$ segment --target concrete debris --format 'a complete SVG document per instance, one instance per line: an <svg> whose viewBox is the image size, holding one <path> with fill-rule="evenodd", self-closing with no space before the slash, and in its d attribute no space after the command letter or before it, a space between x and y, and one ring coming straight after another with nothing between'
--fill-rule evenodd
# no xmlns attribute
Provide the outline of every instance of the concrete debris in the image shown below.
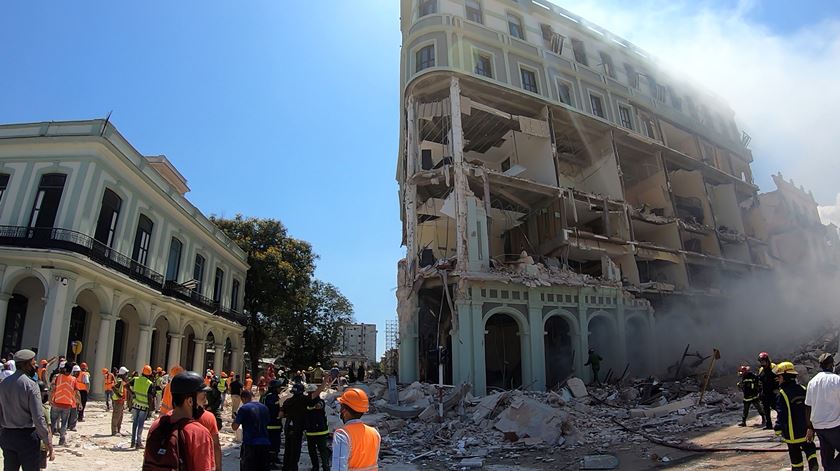
<svg viewBox="0 0 840 471"><path fill-rule="evenodd" d="M556 445L562 434L563 423L568 419L568 414L536 400L521 396L515 398L510 405L498 418L495 428L505 433L515 433L518 438L531 438L525 444L534 445L543 442L549 445Z"/></svg>
<svg viewBox="0 0 840 471"><path fill-rule="evenodd" d="M692 398L684 399L678 402L670 403L657 407L646 409L633 409L629 412L631 417L647 417L651 418L664 416L679 410L694 406L697 402Z"/></svg>
<svg viewBox="0 0 840 471"><path fill-rule="evenodd" d="M568 379L566 385L569 389L574 397L577 398L588 396L588 392L586 387L583 381L577 377L573 377Z"/></svg>
<svg viewBox="0 0 840 471"><path fill-rule="evenodd" d="M600 455L587 455L581 460L580 469L583 470L609 470L618 468L619 464L618 458L612 455L604 454Z"/></svg>
<svg viewBox="0 0 840 471"><path fill-rule="evenodd" d="M472 458L464 458L458 463L458 467L466 469L481 468L483 467L483 459L478 457L474 457Z"/></svg>

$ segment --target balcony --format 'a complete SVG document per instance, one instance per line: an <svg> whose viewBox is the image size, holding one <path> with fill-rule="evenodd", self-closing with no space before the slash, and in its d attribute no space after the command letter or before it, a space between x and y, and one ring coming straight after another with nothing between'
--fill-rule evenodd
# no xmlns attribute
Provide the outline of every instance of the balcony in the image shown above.
<svg viewBox="0 0 840 471"><path fill-rule="evenodd" d="M163 275L121 253L116 251L87 235L76 231L59 228L34 228L19 226L0 226L0 246L24 247L28 248L65 250L86 256L96 263L114 270L165 295L175 297L210 313L241 324L245 324L247 317L171 281L166 281Z"/></svg>

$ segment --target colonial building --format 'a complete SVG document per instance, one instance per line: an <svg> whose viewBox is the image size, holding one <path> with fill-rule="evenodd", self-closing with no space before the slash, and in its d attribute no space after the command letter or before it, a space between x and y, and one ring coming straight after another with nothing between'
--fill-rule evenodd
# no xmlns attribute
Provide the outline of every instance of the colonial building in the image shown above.
<svg viewBox="0 0 840 471"><path fill-rule="evenodd" d="M655 312L674 304L711 307L732 288L730 281L767 270L767 244L755 235L757 188L751 179L749 137L737 128L732 108L712 93L661 70L645 51L563 8L542 0L401 0L401 124L397 174L406 258L399 263L397 298L400 324L400 381L437 380L441 363L445 383L470 382L480 395L490 387L543 389L557 384L573 373L588 378L587 357L590 347L604 357L603 373L643 375L661 365L654 338Z"/></svg>
<svg viewBox="0 0 840 471"><path fill-rule="evenodd" d="M39 359L62 354L74 359L69 344L80 340L84 346L77 360L86 362L97 377L100 369L120 366L140 370L144 364L167 367L177 364L199 371L209 367L239 370L243 362L243 318L241 312L247 266L245 253L185 198L187 182L164 156L143 156L108 121L49 122L0 126L0 324L3 354L21 348L37 348ZM94 381L94 392L101 392L101 380Z"/></svg>

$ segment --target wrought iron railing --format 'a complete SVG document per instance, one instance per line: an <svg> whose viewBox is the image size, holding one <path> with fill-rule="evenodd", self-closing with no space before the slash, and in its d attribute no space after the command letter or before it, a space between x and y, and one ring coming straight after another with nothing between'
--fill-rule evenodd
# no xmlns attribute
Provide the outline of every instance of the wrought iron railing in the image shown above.
<svg viewBox="0 0 840 471"><path fill-rule="evenodd" d="M21 247L66 250L84 255L98 263L128 276L133 279L157 290L163 294L181 299L203 310L230 320L244 324L247 320L246 316L228 308L200 294L171 281L166 281L163 275L81 232L59 228L37 228L18 226L0 226L0 245Z"/></svg>

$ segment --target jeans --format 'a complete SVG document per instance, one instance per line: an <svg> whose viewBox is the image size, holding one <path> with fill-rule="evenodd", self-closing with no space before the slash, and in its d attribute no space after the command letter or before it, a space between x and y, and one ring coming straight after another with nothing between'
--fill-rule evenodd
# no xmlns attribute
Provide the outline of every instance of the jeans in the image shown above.
<svg viewBox="0 0 840 471"><path fill-rule="evenodd" d="M105 403L106 411L110 411L112 403L112 390L106 390L105 393Z"/></svg>
<svg viewBox="0 0 840 471"><path fill-rule="evenodd" d="M58 444L65 444L66 440L66 434L67 430L71 417L71 413L75 408L62 408L57 406L53 406L51 410L55 411L59 433L60 439ZM54 427L53 430L57 430Z"/></svg>
<svg viewBox="0 0 840 471"><path fill-rule="evenodd" d="M320 459L320 466L323 471L330 471L332 458L332 454L327 444L328 438L328 434L322 435L306 435L308 451L312 465L312 471L318 471L319 467L319 457Z"/></svg>
<svg viewBox="0 0 840 471"><path fill-rule="evenodd" d="M142 447L142 435L144 424L149 411L136 408L132 408L132 429L131 446Z"/></svg>
<svg viewBox="0 0 840 471"><path fill-rule="evenodd" d="M840 458L837 454L840 449L840 426L829 429L821 429L815 430L820 442L820 458L823 466L826 471L840 471Z"/></svg>
<svg viewBox="0 0 840 471"><path fill-rule="evenodd" d="M77 408L75 407L74 407L70 409L70 414L68 426L68 429L75 432L77 424L79 416L79 412Z"/></svg>
<svg viewBox="0 0 840 471"><path fill-rule="evenodd" d="M23 471L38 471L40 467L40 460L41 454L40 447L41 441L34 428L25 428L21 429L3 429L0 433L0 447L3 451L4 471L17 471L22 468Z"/></svg>
<svg viewBox="0 0 840 471"><path fill-rule="evenodd" d="M243 444L240 449L240 471L268 471L270 465L269 452L270 454L269 445L245 445Z"/></svg>
<svg viewBox="0 0 840 471"><path fill-rule="evenodd" d="M88 391L84 390L82 390L81 392L80 390L81 406L78 415L78 421L84 421L84 413L88 399Z"/></svg>

